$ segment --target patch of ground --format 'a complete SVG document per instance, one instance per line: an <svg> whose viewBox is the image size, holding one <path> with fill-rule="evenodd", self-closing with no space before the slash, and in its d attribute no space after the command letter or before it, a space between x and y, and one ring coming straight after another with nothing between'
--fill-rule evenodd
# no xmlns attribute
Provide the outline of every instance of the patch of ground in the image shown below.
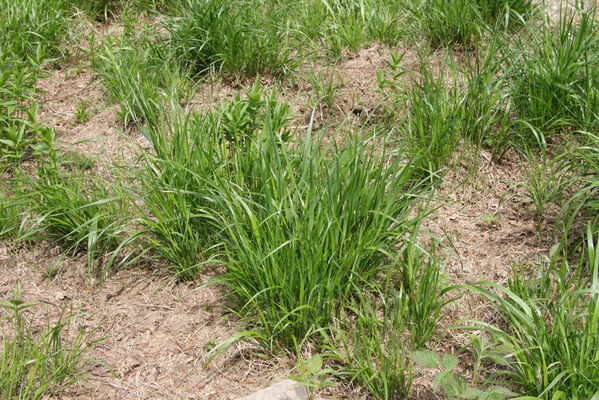
<svg viewBox="0 0 599 400"><path fill-rule="evenodd" d="M89 369L90 378L71 387L61 398L68 399L233 399L250 393L281 377L295 365L290 358L283 356L268 359L258 355L256 349L246 343L236 344L206 368L200 361L213 346L240 332L239 321L232 317L226 318L226 303L217 287L197 288L199 282L177 283L153 261L138 269L122 271L110 276L102 286L90 283L84 255L62 257L62 248L46 242L20 246L0 241L0 300L8 299L17 281L22 281L25 300L40 302L38 320L42 321L45 311L56 317L65 306L86 314L85 323L106 339L88 355L114 370L114 376L101 364ZM538 237L535 215L530 205L523 205L517 197L504 195L513 182L524 182L525 176L519 157L511 153L499 164L483 151L473 159L458 159L438 189L439 207L424 227L448 246L447 272L450 280L457 283L473 283L484 279L504 284L513 264L535 260L548 251L547 245ZM52 76L41 80L38 86L46 92L41 95L40 120L56 128L59 145L71 151L114 159L122 155L127 160L134 160L138 145L147 146L143 137L136 129L126 130L118 120L116 106L107 99L101 87L101 80L87 70L78 71L74 68L53 72ZM358 121L377 107L377 71L384 68L392 50L375 46L364 49L338 66L340 88L330 110L317 109L320 124L352 118ZM293 84L281 83L282 98L292 105L298 127L306 126L312 114L313 87L301 79ZM230 98L241 90L239 83L207 82L201 86L191 105L202 111L219 101ZM465 296L452 305L445 325L467 317L491 321L496 317L473 296ZM436 398L430 394L430 377L416 377L412 399ZM442 343L443 351L454 351L465 344L462 336L454 335ZM359 399L365 396L345 386L332 391L337 398ZM76 116L77 106L83 103L89 104L90 120L78 123ZM416 49L406 49L405 60L409 68L416 70L418 66ZM60 271L53 279L47 275L57 264Z"/></svg>
<svg viewBox="0 0 599 400"><path fill-rule="evenodd" d="M3 272L0 278L0 300L9 300L17 281L21 282L25 301L39 302L35 317L42 324L47 313L55 319L63 309L72 307L74 313L83 313L86 317L76 323L99 329L93 336L107 338L87 355L111 368L114 375L102 365L91 366L87 371L89 378L69 388L60 398L72 399L234 399L252 392L281 376L292 367L286 358L266 359L255 354L257 349L246 343L236 344L205 368L201 360L213 347L239 331L236 318L225 318L226 303L216 288L206 287L197 290L198 283L176 283L169 274L150 268L121 271L113 275L101 286L89 282L84 255L64 258L60 256L62 249L45 242L32 248L15 248L3 242L0 246L0 262ZM63 270L54 278L49 278L45 272L52 269L57 262Z"/></svg>

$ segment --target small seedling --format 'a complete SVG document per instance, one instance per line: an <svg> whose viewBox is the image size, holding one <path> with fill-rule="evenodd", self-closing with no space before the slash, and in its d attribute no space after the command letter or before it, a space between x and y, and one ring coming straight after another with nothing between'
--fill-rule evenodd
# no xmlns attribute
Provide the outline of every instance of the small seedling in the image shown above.
<svg viewBox="0 0 599 400"><path fill-rule="evenodd" d="M496 213L485 213L478 218L477 223L483 226L488 227L499 225L501 221L501 217Z"/></svg>
<svg viewBox="0 0 599 400"><path fill-rule="evenodd" d="M321 104L330 109L335 103L335 101L338 96L339 89L343 88L343 82L340 73L333 68L329 68L316 72L311 71L306 80L312 85L315 96L313 101L314 105Z"/></svg>
<svg viewBox="0 0 599 400"><path fill-rule="evenodd" d="M335 372L330 367L324 367L323 359L321 355L317 354L306 361L299 358L299 371L298 375L290 375L290 378L298 383L298 385L304 386L307 390L309 400L313 400L315 397L315 390L335 386L336 382L330 376Z"/></svg>
<svg viewBox="0 0 599 400"><path fill-rule="evenodd" d="M76 120L77 118L77 123L85 123L89 121L91 117L90 114L89 105L88 103L84 101L76 105L75 114Z"/></svg>
<svg viewBox="0 0 599 400"><path fill-rule="evenodd" d="M418 366L425 368L440 368L441 372L435 376L433 385L435 390L441 389L445 394L447 399L453 400L464 399L491 400L504 400L517 395L506 388L498 386L491 386L484 391L468 384L467 380L457 372L454 372L459 362L458 358L451 354L446 354L442 357L436 352L429 350L424 350L411 353L409 356Z"/></svg>

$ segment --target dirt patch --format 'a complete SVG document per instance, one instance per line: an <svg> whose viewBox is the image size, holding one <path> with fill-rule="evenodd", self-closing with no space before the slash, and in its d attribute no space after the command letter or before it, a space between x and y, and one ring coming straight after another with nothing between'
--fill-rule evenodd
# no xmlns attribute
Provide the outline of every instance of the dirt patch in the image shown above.
<svg viewBox="0 0 599 400"><path fill-rule="evenodd" d="M91 329L98 328L94 336L107 338L88 355L113 369L114 376L102 365L91 366L87 371L89 378L69 388L61 397L65 399L112 399L135 398L149 399L172 398L199 399L232 399L250 393L282 375L292 367L286 358L264 358L257 355L257 349L246 343L236 344L206 368L201 360L213 347L238 332L239 321L232 317L226 317L226 303L216 288L208 287L196 289L198 283L176 283L169 275L150 268L121 271L113 275L101 286L89 283L84 256L63 258L60 254L63 250L47 242L33 248L12 248L6 244L0 244L0 261L3 271L0 281L0 299L9 299L18 280L23 285L24 300L38 302L35 318L42 324L47 312L55 319L62 309L73 307L73 312L85 314L84 323ZM53 279L49 279L44 272L52 269L57 262L63 271Z"/></svg>
<svg viewBox="0 0 599 400"><path fill-rule="evenodd" d="M118 105L114 104L102 88L102 79L92 72L75 67L53 72L53 76L42 79L38 82L38 89L42 91L40 101L39 122L52 127L56 130L57 146L68 152L76 152L94 159L101 158L129 162L134 160L139 151L139 147L148 148L149 144L137 128L133 127L124 127L118 117ZM83 109L86 113L86 117L78 120L78 113Z"/></svg>

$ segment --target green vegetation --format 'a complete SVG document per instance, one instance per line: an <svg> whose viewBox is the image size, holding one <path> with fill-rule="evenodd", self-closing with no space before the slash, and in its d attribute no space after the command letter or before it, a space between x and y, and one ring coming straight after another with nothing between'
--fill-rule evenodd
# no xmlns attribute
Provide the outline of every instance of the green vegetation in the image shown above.
<svg viewBox="0 0 599 400"><path fill-rule="evenodd" d="M589 227L584 254L577 266L570 265L565 255L555 254L538 277L525 278L519 271L515 271L507 288L490 282L484 284L496 289L505 296L479 286L472 289L491 299L509 326L505 331L491 325L486 328L496 339L507 347L514 376L530 399L539 398L548 399L561 397L573 399L592 398L598 395L599 373L597 362L599 355L598 326L599 310L599 255L596 251L592 232ZM546 318L548 312L553 318Z"/></svg>
<svg viewBox="0 0 599 400"><path fill-rule="evenodd" d="M257 343L266 354L296 351L300 364L296 380L318 390L343 381L379 400L413 396L412 381L427 368L438 368L432 389L449 398L506 399L519 393L520 399L590 399L599 397L598 297L599 257L594 245L599 233L599 38L596 5L581 2L564 7L551 17L538 2L527 0L279 0L134 0L128 1L0 0L0 239L9 246L33 246L45 239L63 251L63 257L85 253L90 276L102 282L116 269L161 264L177 279L215 286L223 293L230 311L248 329L221 345L207 345L209 358L240 337ZM510 182L511 192L537 221L539 248L553 248L544 261L532 261L533 270L515 269L504 286L492 281L462 286L444 267L453 257L450 244L424 229L436 225L435 210L444 204L436 191L450 171L474 177L475 161L483 156L497 168L521 164L522 180ZM10 399L54 395L81 378L79 369L94 343L84 330L69 336L70 313L40 330L24 320L31 303L23 303L18 288L14 299L2 304L11 314L0 361L0 397ZM93 124L90 113L101 107L77 92L69 114L86 126L53 126L53 109L40 101L41 79L74 65L99 77L110 108L115 106L123 136L140 134L136 154L127 159L102 160L58 147L60 138ZM467 328L455 317L464 293L496 308L499 318L471 322ZM447 355L436 353L459 324L472 343ZM474 217L485 230L498 229L510 219L498 210ZM376 73L378 88L347 87L363 80L342 70L351 61L359 74ZM361 71L365 64L380 65L383 57L387 66L377 71ZM214 84L228 87L229 93L213 93Z"/></svg>
<svg viewBox="0 0 599 400"><path fill-rule="evenodd" d="M27 310L35 307L36 303L22 301L22 293L20 283L15 289L12 299L0 303L1 307L7 315L3 317L11 328L7 334L7 326L3 326L2 351L0 357L0 395L6 399L40 399L52 395L57 395L68 386L84 378L79 372L82 366L94 361L84 358L102 339L91 340L94 331L83 327L77 330L72 327L74 320L81 316L63 310L57 321L52 324L48 318L46 325L40 329L34 326L27 316Z"/></svg>
<svg viewBox="0 0 599 400"><path fill-rule="evenodd" d="M210 0L201 2L190 0L181 0L178 5L182 14L164 26L170 33L170 40L176 59L182 60L197 72L201 73L212 68L229 74L242 73L253 75L260 73L270 73L274 75L284 75L294 69L298 62L293 53L293 48L290 42L290 32L281 22L288 18L288 8L276 6L275 2Z"/></svg>
<svg viewBox="0 0 599 400"><path fill-rule="evenodd" d="M597 116L599 112L599 97L596 83L599 78L599 71L596 67L599 59L599 33L595 15L596 7L586 9L581 7L574 10L567 8L561 10L559 24L555 26L547 21L540 29L535 29L518 39L516 54L508 59L509 66L512 71L510 75L510 95L514 105L514 109L520 120L524 137L531 142L543 145L546 141L545 135L554 135L565 129L597 130Z"/></svg>
<svg viewBox="0 0 599 400"><path fill-rule="evenodd" d="M183 71L177 65L175 57L160 45L160 37L152 36L148 29L137 35L132 32L126 32L119 38L113 39L109 36L99 46L92 61L93 65L98 73L104 80L105 87L109 95L120 104L119 116L124 124L139 124L145 121L147 115L155 115L162 107L166 97L176 94L183 97L189 90L189 83Z"/></svg>

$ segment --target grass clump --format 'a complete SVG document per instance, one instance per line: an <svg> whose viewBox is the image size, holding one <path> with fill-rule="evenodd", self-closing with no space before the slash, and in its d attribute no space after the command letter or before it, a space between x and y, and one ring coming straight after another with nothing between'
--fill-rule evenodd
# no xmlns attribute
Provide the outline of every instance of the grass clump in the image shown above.
<svg viewBox="0 0 599 400"><path fill-rule="evenodd" d="M333 359L343 365L343 374L347 374L351 381L363 385L374 398L383 399L406 398L409 394L412 383L412 369L408 356L410 345L405 316L408 311L408 297L396 294L390 295L381 294L384 300L381 304L372 299L362 297L350 306L347 306L346 327L337 331L335 335L335 343L331 348Z"/></svg>
<svg viewBox="0 0 599 400"><path fill-rule="evenodd" d="M271 122L281 134L281 141L289 140L289 105L277 103L274 97L266 95L257 82L243 99L239 96L215 109L206 115L185 113L180 110L177 104L171 103L172 114L158 116L143 132L155 149L156 157L147 156L144 161L144 171L140 176L143 188L140 197L150 214L141 218L150 244L162 258L168 260L180 279L196 279L216 245L215 233L219 230L212 225L214 203L209 194L219 179L245 187L253 185L252 160L258 155L253 153L255 139L266 120L265 107L269 106Z"/></svg>
<svg viewBox="0 0 599 400"><path fill-rule="evenodd" d="M364 282L363 291L347 302L331 332L331 336L325 335L327 348L331 355L331 359L341 365L339 374L365 387L374 398L381 399L405 398L409 395L412 383L412 365L409 359L410 351L423 348L437 334L443 307L453 300L447 296L455 288L446 284L439 257L432 252L428 254L411 241L407 241L401 254L397 254L393 264L385 272L386 276L385 283L381 285L374 281ZM410 232L411 239L418 236L418 228Z"/></svg>
<svg viewBox="0 0 599 400"><path fill-rule="evenodd" d="M430 39L432 46L443 46L455 44L460 44L468 47L477 44L486 32L502 27L505 29L520 24L533 15L535 11L534 1L528 0L422 0L418 2L407 2L404 6L415 18L420 27Z"/></svg>
<svg viewBox="0 0 599 400"><path fill-rule="evenodd" d="M599 38L595 16L596 5L587 10L581 6L575 9L561 9L558 27L552 27L548 20L540 30L534 30L518 42L516 55L509 60L510 74L510 94L516 114L520 120L524 138L529 142L544 145L546 136L570 129L596 130L599 112L599 96L596 83L599 78L599 71L596 66L599 61Z"/></svg>
<svg viewBox="0 0 599 400"><path fill-rule="evenodd" d="M174 118L169 133L158 130L147 132L159 157L145 167L150 173L149 185L159 185L144 200L150 209L158 209L145 223L169 253L186 243L198 247L198 242L218 244L226 270L219 280L228 290L235 312L259 329L269 346L281 345L292 348L294 340L301 340L318 329L330 324L340 304L352 297L363 282L374 281L413 223L409 214L415 198L422 190L414 186L412 165L404 165L398 155L375 152L369 143L355 136L341 147L324 144L321 137L308 130L306 137L291 144L288 127L288 107L265 95L255 86L242 101L240 97L205 117ZM187 266L198 263L197 252L189 260L172 259L185 271ZM173 227L173 236L164 236Z"/></svg>
<svg viewBox="0 0 599 400"><path fill-rule="evenodd" d="M485 283L498 292L478 287L474 289L492 301L507 323L506 329L487 326L496 340L507 347L515 381L521 386L528 399L540 398L545 399L563 398L574 399L588 399L599 396L599 369L597 364L599 359L598 319L599 313L599 255L596 251L591 230L588 229L585 251L578 265L572 267L565 256L554 255L540 276L524 277L517 270L510 280L508 289L497 284Z"/></svg>
<svg viewBox="0 0 599 400"><path fill-rule="evenodd" d="M20 211L18 202L8 194L6 188L0 185L0 238L9 237L14 236L18 230L21 222L19 210Z"/></svg>
<svg viewBox="0 0 599 400"><path fill-rule="evenodd" d="M66 10L67 2L63 0L24 0L20 1L2 0L0 6L0 49L7 52L18 60L26 60L30 57L39 60L45 60L61 56L65 52L64 39L69 31L69 18Z"/></svg>
<svg viewBox="0 0 599 400"><path fill-rule="evenodd" d="M589 133L585 133L584 138L586 143L573 151L567 154L565 162L569 164L568 168L573 174L571 180L567 183L576 189L565 203L560 216L563 224L562 228L567 232L577 221L583 221L590 224L591 229L594 235L599 234L599 203L598 199L599 187L599 136Z"/></svg>
<svg viewBox="0 0 599 400"><path fill-rule="evenodd" d="M340 57L345 49L355 52L359 51L364 44L375 41L387 44L395 44L407 33L399 22L402 10L399 2L384 0L347 1L343 0L324 0L317 2L304 2L304 8L297 11L303 16L299 18L298 29L309 38L319 44L325 46L333 57Z"/></svg>
<svg viewBox="0 0 599 400"><path fill-rule="evenodd" d="M37 106L34 102L36 91L34 87L38 77L37 66L34 61L18 61L5 52L0 51L0 169L9 165L18 165L23 157L28 153L34 132L38 127L36 123Z"/></svg>
<svg viewBox="0 0 599 400"><path fill-rule="evenodd" d="M216 217L222 222L224 247L227 261L222 283L229 288L237 312L242 316L252 315L250 324L258 324L272 341L289 346L293 338L302 339L320 327L325 327L330 323L338 305L351 297L362 282L375 281L378 273L388 262L388 253L401 243L412 222L408 215L417 190L409 186L413 169L396 161L387 166L384 157L369 150L361 140L354 138L342 149L331 149L330 157L321 148L323 144L308 133L306 140L293 150L279 144L271 126L266 125L264 135L252 151L258 156L253 162L253 189L230 185L218 189Z"/></svg>
<svg viewBox="0 0 599 400"><path fill-rule="evenodd" d="M197 73L215 70L230 75L241 74L251 76L258 74L269 74L275 76L283 76L293 71L300 62L291 43L291 35L285 23L288 19L289 7L281 6L269 1L265 2L256 0L240 1L209 0L205 1L180 0L177 4L179 15L166 23L165 28L169 31L171 47L175 54L175 59L180 60Z"/></svg>
<svg viewBox="0 0 599 400"><path fill-rule="evenodd" d="M456 43L461 43L465 45L470 45L478 41L483 32L484 27L484 23L479 10L475 3L471 0L424 0L424 1L406 4L405 6L410 13L414 16L421 29L425 32L434 46L445 45Z"/></svg>
<svg viewBox="0 0 599 400"><path fill-rule="evenodd" d="M184 71L179 68L176 61L165 47L160 37L155 37L148 33L139 37L127 32L117 40L107 37L100 46L93 60L94 68L104 80L105 87L110 96L118 102L120 106L119 116L125 125L144 123L148 117L152 118L162 107L166 97L171 94L176 94L183 97L189 92L190 84Z"/></svg>
<svg viewBox="0 0 599 400"><path fill-rule="evenodd" d="M67 314L64 309L56 323L50 323L49 319L43 329L38 330L28 318L27 310L35 306L35 303L23 302L22 293L19 283L12 299L0 303L0 307L8 314L4 318L9 324L3 328L4 332L0 357L0 396L4 399L40 399L52 395L58 395L67 387L85 378L80 372L83 365L93 362L84 357L103 339L92 339L94 331L83 327L76 329L72 326L78 315Z"/></svg>
<svg viewBox="0 0 599 400"><path fill-rule="evenodd" d="M28 206L27 213L31 215L30 225L22 238L40 235L54 240L65 245L72 252L86 251L90 273L94 273L102 279L119 258L119 265L124 265L131 254L121 252L135 237L126 227L128 220L128 196L121 190L123 186L119 176L114 176L115 183L107 183L102 179L77 168L70 162L65 163L57 149L53 147L54 139L52 130L48 130L36 147L38 151L36 155L38 163L37 176L23 174L19 179L22 183L24 193L20 194Z"/></svg>

